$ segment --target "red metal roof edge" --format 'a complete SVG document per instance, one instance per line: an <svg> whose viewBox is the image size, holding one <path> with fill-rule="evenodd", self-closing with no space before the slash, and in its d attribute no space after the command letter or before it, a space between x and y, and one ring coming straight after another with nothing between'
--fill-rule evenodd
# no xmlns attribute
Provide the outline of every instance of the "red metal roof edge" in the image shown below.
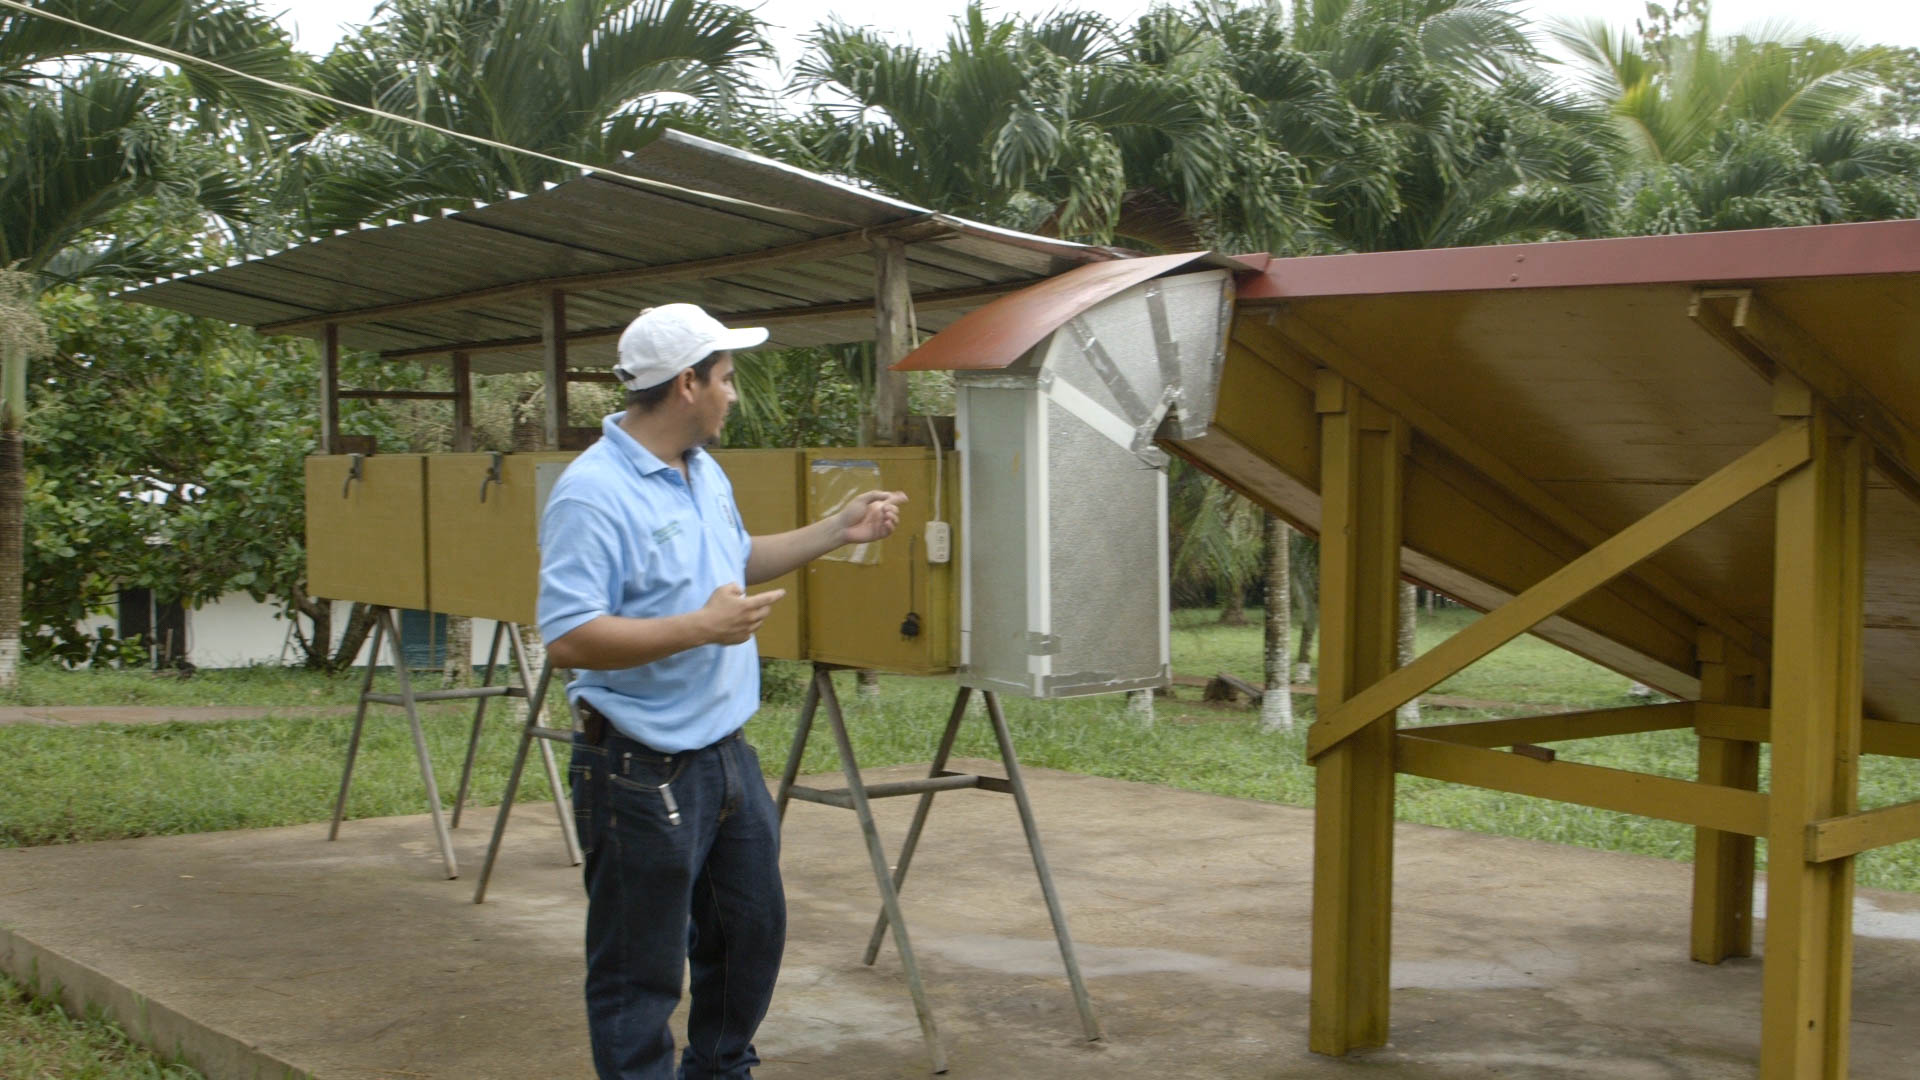
<svg viewBox="0 0 1920 1080"><path fill-rule="evenodd" d="M1920 273L1920 220L1905 220L1722 232L1274 259L1263 273L1240 283L1240 300L1285 299L1334 296L1674 283L1731 284L1768 280Z"/></svg>
<svg viewBox="0 0 1920 1080"><path fill-rule="evenodd" d="M992 370L1006 367L1078 313L1134 285L1206 257L1205 251L1089 263L999 298L961 317L893 366L893 371L960 370Z"/></svg>

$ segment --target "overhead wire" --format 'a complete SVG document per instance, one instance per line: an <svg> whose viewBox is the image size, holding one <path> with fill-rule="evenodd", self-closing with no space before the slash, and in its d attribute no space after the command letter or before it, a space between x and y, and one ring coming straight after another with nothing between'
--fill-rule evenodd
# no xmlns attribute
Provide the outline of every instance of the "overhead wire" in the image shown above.
<svg viewBox="0 0 1920 1080"><path fill-rule="evenodd" d="M378 118L413 126L494 149L521 154L585 174L599 176L661 193L780 215L805 217L851 228L854 224L788 208L772 207L737 198L696 190L602 166L592 165L470 133L458 131L415 118L336 98L321 92L235 69L213 60L107 30L73 18L31 6L21 0L0 0L0 6L69 25L179 62L198 65L291 94L316 100Z"/></svg>

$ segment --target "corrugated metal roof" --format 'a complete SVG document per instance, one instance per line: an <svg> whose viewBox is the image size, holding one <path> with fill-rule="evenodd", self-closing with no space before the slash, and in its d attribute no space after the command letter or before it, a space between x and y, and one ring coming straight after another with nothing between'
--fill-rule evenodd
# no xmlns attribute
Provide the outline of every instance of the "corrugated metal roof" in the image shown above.
<svg viewBox="0 0 1920 1080"><path fill-rule="evenodd" d="M617 331L643 306L678 301L697 302L730 323L768 325L775 345L815 345L872 338L873 241L888 235L905 241L919 327L933 332L998 295L1077 265L1128 257L1126 252L1015 232L940 214L698 137L673 132L609 169L467 209L361 226L209 271L150 282L121 294L125 299L284 333L318 335L329 321L339 325L342 344L399 358L469 353L476 373L539 369L543 297L555 289L567 294L570 367L609 365Z"/></svg>

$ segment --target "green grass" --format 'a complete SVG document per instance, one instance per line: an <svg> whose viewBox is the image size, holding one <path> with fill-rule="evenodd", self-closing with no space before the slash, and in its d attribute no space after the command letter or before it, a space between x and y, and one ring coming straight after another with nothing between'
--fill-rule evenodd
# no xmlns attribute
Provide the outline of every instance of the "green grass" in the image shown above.
<svg viewBox="0 0 1920 1080"><path fill-rule="evenodd" d="M199 1080L201 1074L184 1065L166 1061L128 1040L118 1027L96 1015L74 1016L49 999L32 994L23 985L0 974L0 1076L16 1080Z"/></svg>
<svg viewBox="0 0 1920 1080"><path fill-rule="evenodd" d="M359 676L326 677L302 669L261 665L227 670L203 669L188 677L141 670L66 670L52 665L24 665L16 692L0 698L0 706L238 706L285 707L324 705L354 706L359 688Z"/></svg>
<svg viewBox="0 0 1920 1080"><path fill-rule="evenodd" d="M207 672L185 681L136 672L72 672L29 669L20 695L43 704L250 704L266 714L288 705L337 705L340 714L282 716L214 723L80 728L0 727L0 808L0 847L280 825L323 820L330 814L359 678L276 669ZM1302 737L1315 712L1312 695L1297 695L1294 733L1261 734L1252 708L1199 701L1197 688L1158 702L1159 723L1145 728L1128 719L1117 697L1041 703L1008 697L1005 706L1024 760L1038 766L1296 805L1311 804L1314 772L1304 762ZM1407 821L1678 859L1691 855L1691 830L1681 825L1403 776L1399 783L1399 815ZM1526 704L1598 707L1632 703L1626 679L1538 640L1522 638L1440 686L1442 694L1515 704L1514 709L1425 709L1424 722L1458 722L1524 712ZM843 673L841 695L863 766L924 762L931 754L955 692L952 680L886 677L878 704L861 699ZM419 813L425 804L401 712L375 705L370 714L348 810L352 818ZM1198 675L1227 671L1260 680L1260 624L1223 628L1210 610L1176 611L1172 639L1176 673ZM1680 731L1558 744L1562 759L1685 778L1694 776L1693 740ZM778 692L747 727L769 771L777 771L789 745L804 668L777 664L769 675ZM444 795L453 797L470 721L470 706L446 705L424 709L424 725ZM491 804L503 789L517 732L496 702L480 748L472 800ZM1858 880L1866 886L1920 891L1920 844L1903 844L1861 857ZM1867 757L1862 767L1861 802L1869 808L1915 798L1915 763ZM1455 609L1422 615L1419 646L1424 650L1471 621L1473 613ZM994 757L987 726L976 718L963 729L957 753ZM803 767L810 771L836 770L830 739L814 739ZM550 797L538 768L527 771L523 802Z"/></svg>

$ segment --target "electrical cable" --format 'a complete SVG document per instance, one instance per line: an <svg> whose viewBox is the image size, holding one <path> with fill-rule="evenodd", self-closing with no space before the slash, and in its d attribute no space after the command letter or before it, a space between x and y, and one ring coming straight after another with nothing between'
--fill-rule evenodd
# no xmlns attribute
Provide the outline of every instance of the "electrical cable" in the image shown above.
<svg viewBox="0 0 1920 1080"><path fill-rule="evenodd" d="M943 521L943 477L944 471L942 446L932 416L923 416L929 432L930 442L936 454L936 467L934 475L934 493L932 521L937 522Z"/></svg>
<svg viewBox="0 0 1920 1080"><path fill-rule="evenodd" d="M702 192L601 166L595 166L436 125L429 122L342 100L319 92L235 69L214 61L94 26L82 21L34 7L18 0L0 0L0 6L59 22L181 62L200 65L279 90L387 120L407 124L480 145L525 155L587 174L610 178L665 194L685 196L758 211L799 216L850 228L855 224L791 209L771 207L732 197Z"/></svg>

